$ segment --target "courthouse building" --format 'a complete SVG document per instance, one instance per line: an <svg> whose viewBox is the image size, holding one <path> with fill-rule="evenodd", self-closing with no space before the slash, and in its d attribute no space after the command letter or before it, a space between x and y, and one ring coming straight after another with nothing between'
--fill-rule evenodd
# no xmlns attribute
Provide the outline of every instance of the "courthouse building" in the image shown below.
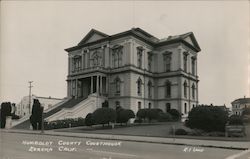
<svg viewBox="0 0 250 159"><path fill-rule="evenodd" d="M86 100L91 97L96 99L95 108L101 107L101 103L107 99L109 103L109 107L114 108L118 106L132 110L136 113L139 109L146 108L159 108L165 111L172 109L177 109L185 117L192 108L198 105L198 86L197 63L197 55L201 50L192 32L160 39L139 28L133 28L130 30L112 35L108 35L99 31L93 29L80 41L78 45L65 49L68 53L67 97L72 98Z"/></svg>

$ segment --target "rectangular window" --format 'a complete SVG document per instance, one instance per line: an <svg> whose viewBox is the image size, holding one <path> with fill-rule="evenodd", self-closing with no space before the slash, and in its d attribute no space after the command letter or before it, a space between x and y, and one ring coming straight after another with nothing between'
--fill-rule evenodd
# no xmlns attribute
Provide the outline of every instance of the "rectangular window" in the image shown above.
<svg viewBox="0 0 250 159"><path fill-rule="evenodd" d="M187 56L188 56L187 52L185 52L183 58L183 68L186 73L187 71Z"/></svg>
<svg viewBox="0 0 250 159"><path fill-rule="evenodd" d="M165 71L167 72L171 71L171 55L165 55L164 59L165 67Z"/></svg>
<svg viewBox="0 0 250 159"><path fill-rule="evenodd" d="M118 101L116 101L115 104L116 104L116 108L120 106L120 102Z"/></svg>
<svg viewBox="0 0 250 159"><path fill-rule="evenodd" d="M171 82L167 81L165 87L165 98L170 98L171 96Z"/></svg>
<svg viewBox="0 0 250 159"><path fill-rule="evenodd" d="M185 103L184 106L184 113L187 114L187 103Z"/></svg>
<svg viewBox="0 0 250 159"><path fill-rule="evenodd" d="M171 103L166 103L166 112L169 112L171 108Z"/></svg>
<svg viewBox="0 0 250 159"><path fill-rule="evenodd" d="M151 108L151 104L150 102L148 106L149 108L150 110Z"/></svg>
<svg viewBox="0 0 250 159"><path fill-rule="evenodd" d="M141 108L141 102L138 102L138 110L142 109Z"/></svg>
<svg viewBox="0 0 250 159"><path fill-rule="evenodd" d="M148 55L148 71L152 71L152 55L153 57L152 53L149 52Z"/></svg>
<svg viewBox="0 0 250 159"><path fill-rule="evenodd" d="M119 49L118 54L118 67L121 67L122 65L122 56L123 54L122 49Z"/></svg>
<svg viewBox="0 0 250 159"><path fill-rule="evenodd" d="M81 56L77 56L73 58L73 70L76 71L80 71L81 67L81 63L82 59L81 61Z"/></svg>
<svg viewBox="0 0 250 159"><path fill-rule="evenodd" d="M137 66L140 68L142 68L142 54L143 50L140 46L138 49L137 47Z"/></svg>
<svg viewBox="0 0 250 159"><path fill-rule="evenodd" d="M196 59L194 58L192 58L192 74L195 75L195 67Z"/></svg>
<svg viewBox="0 0 250 159"><path fill-rule="evenodd" d="M119 46L115 48L114 47L112 56L113 66L115 68L117 68L122 66L122 54L123 56L122 48L124 47L121 46Z"/></svg>

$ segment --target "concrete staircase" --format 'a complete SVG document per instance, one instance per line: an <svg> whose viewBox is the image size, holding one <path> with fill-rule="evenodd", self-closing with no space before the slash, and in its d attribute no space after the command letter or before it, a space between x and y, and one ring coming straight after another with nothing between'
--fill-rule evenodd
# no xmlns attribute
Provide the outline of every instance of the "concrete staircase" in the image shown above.
<svg viewBox="0 0 250 159"><path fill-rule="evenodd" d="M54 110L52 114L44 117L46 121L60 120L68 118L76 118L80 117L85 118L88 113L91 112L95 111L98 107L101 107L101 103L104 102L105 98L98 96L96 94L92 94L88 96L89 97L83 100L80 100L80 102L75 101L74 105L73 107L67 106L69 107L61 107L63 108L58 111ZM71 102L70 100L69 102Z"/></svg>
<svg viewBox="0 0 250 159"><path fill-rule="evenodd" d="M97 95L96 94L92 94L85 98L81 98L73 99L75 98L67 99L57 104L44 112L44 119L49 122L52 121L56 120L60 120L68 118L76 118L80 117L85 118L88 113L91 112L95 111L97 108L101 107L101 102L102 104L105 100L105 98ZM27 117L21 121L20 121L14 126L11 128L18 129L30 129L30 123L29 116Z"/></svg>

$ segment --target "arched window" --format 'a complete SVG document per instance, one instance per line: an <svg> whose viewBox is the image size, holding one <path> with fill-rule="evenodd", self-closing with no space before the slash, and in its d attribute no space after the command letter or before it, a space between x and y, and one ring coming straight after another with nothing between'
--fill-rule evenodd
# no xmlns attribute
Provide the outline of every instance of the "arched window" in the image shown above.
<svg viewBox="0 0 250 159"><path fill-rule="evenodd" d="M120 93L121 81L119 77L118 76L115 80L115 93L119 95Z"/></svg>
<svg viewBox="0 0 250 159"><path fill-rule="evenodd" d="M166 81L165 86L165 97L167 98L171 97L171 82L170 81Z"/></svg>
<svg viewBox="0 0 250 159"><path fill-rule="evenodd" d="M183 85L184 87L184 96L186 99L187 95L187 82L185 81Z"/></svg>
<svg viewBox="0 0 250 159"><path fill-rule="evenodd" d="M150 80L148 83L148 98L151 98L152 96L152 82Z"/></svg>
<svg viewBox="0 0 250 159"><path fill-rule="evenodd" d="M139 78L137 81L137 94L140 96L142 93L142 89L141 91L142 87L142 80Z"/></svg>
<svg viewBox="0 0 250 159"><path fill-rule="evenodd" d="M195 99L195 85L193 83L192 88L192 98Z"/></svg>

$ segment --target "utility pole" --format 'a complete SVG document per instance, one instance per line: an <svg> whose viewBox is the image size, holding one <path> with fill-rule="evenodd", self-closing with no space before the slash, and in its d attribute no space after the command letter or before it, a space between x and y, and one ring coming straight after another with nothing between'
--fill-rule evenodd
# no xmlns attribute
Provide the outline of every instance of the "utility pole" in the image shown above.
<svg viewBox="0 0 250 159"><path fill-rule="evenodd" d="M29 116L31 113L31 89L33 86L32 85L33 81L28 81L29 85Z"/></svg>

